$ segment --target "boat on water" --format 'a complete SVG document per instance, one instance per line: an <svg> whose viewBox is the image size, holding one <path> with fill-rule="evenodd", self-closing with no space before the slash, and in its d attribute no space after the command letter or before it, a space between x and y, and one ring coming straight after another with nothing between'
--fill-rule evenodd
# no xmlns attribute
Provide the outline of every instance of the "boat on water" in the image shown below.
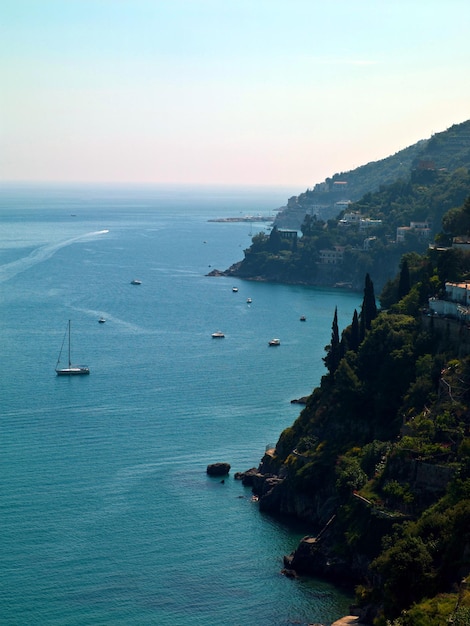
<svg viewBox="0 0 470 626"><path fill-rule="evenodd" d="M133 279L131 282L132 285L141 285L142 283L142 281L138 279Z"/></svg>
<svg viewBox="0 0 470 626"><path fill-rule="evenodd" d="M223 338L225 337L224 333L220 331L217 331L211 334L212 338L217 339Z"/></svg>
<svg viewBox="0 0 470 626"><path fill-rule="evenodd" d="M249 304L253 303L252 302L252 298L250 297L248 297L246 302Z"/></svg>
<svg viewBox="0 0 470 626"><path fill-rule="evenodd" d="M279 346L280 344L280 339L276 338L272 338L268 343L269 346Z"/></svg>
<svg viewBox="0 0 470 626"><path fill-rule="evenodd" d="M106 319L102 317L100 317L98 321L100 324L104 324L106 321Z"/></svg>
<svg viewBox="0 0 470 626"><path fill-rule="evenodd" d="M72 365L71 358L71 322L69 319L67 328L65 332L55 370L58 376L86 375L90 373L88 366L84 365ZM64 345L68 335L68 367L59 367Z"/></svg>
<svg viewBox="0 0 470 626"><path fill-rule="evenodd" d="M237 291L238 293L238 288L236 287L232 287L232 292L236 293Z"/></svg>
<svg viewBox="0 0 470 626"><path fill-rule="evenodd" d="M302 322L306 321L306 316L302 315L300 318L300 321L304 321Z"/></svg>

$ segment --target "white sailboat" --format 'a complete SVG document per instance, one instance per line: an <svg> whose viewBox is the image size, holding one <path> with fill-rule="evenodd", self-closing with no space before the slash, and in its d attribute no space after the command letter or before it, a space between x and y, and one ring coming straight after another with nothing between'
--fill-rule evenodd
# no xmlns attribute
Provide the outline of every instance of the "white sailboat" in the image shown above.
<svg viewBox="0 0 470 626"><path fill-rule="evenodd" d="M90 371L88 367L84 365L72 365L71 358L71 322L69 319L67 329L65 333L55 370L58 376L84 375L88 375ZM61 357L67 335L68 333L68 367L59 367Z"/></svg>

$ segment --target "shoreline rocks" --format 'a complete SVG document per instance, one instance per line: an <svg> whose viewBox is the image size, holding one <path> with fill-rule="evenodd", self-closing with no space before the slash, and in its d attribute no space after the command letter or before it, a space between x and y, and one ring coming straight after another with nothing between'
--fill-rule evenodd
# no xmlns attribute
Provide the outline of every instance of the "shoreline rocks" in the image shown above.
<svg viewBox="0 0 470 626"><path fill-rule="evenodd" d="M254 467L244 472L236 472L234 476L234 480L240 480L244 486L253 487L255 478L255 476L259 473L257 468Z"/></svg>
<svg viewBox="0 0 470 626"><path fill-rule="evenodd" d="M306 405L309 397L311 396L303 396L303 397L297 399L293 399L289 402L292 404L295 404Z"/></svg>

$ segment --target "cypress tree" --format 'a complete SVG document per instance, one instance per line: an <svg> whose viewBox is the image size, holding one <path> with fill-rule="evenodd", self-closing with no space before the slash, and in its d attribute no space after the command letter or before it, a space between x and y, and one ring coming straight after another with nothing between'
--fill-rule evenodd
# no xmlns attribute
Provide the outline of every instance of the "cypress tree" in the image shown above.
<svg viewBox="0 0 470 626"><path fill-rule="evenodd" d="M365 279L364 295L360 317L361 327L360 332L361 340L364 338L366 330L370 330L372 321L377 317L377 309L373 283L368 273L367 272Z"/></svg>
<svg viewBox="0 0 470 626"><path fill-rule="evenodd" d="M355 308L354 312L351 326L351 330L349 342L349 346L352 351L357 352L359 347L360 341L360 334L359 321L357 311Z"/></svg>
<svg viewBox="0 0 470 626"><path fill-rule="evenodd" d="M359 316L359 343L360 343L364 340L365 336L365 330L366 332L364 317L362 314L362 310Z"/></svg>
<svg viewBox="0 0 470 626"><path fill-rule="evenodd" d="M325 347L327 354L323 360L330 374L334 374L339 364L341 356L341 350L338 325L337 308L336 306L332 326L332 332L331 341L330 345Z"/></svg>
<svg viewBox="0 0 470 626"><path fill-rule="evenodd" d="M409 293L411 287L410 283L410 279L409 268L407 260L405 259L402 264L399 278L398 293L398 300L400 300L404 297Z"/></svg>

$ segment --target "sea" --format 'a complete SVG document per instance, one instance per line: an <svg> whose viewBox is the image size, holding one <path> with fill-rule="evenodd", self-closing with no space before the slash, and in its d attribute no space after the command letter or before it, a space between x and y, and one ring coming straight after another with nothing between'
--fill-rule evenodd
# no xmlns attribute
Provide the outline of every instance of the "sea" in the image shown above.
<svg viewBox="0 0 470 626"><path fill-rule="evenodd" d="M225 269L242 258L255 233L268 232L269 221L210 221L228 217L269 216L291 196L294 189L187 186L62 185L4 184L0 186L0 623L4 626L42 625L59 626L274 626L328 624L349 612L352 593L316 579L282 576L283 559L312 528L261 513L249 490L233 474L258 465L265 451L296 418L301 408L290 401L310 393L324 375L324 346L329 343L335 306L341 329L351 322L354 309L360 308L362 294L336 289L263 283L207 275L212 269ZM72 362L89 366L90 376L58 377L54 370L70 319ZM206 475L208 463L230 462L231 472L224 480ZM280 338L280 346L268 347L271 338ZM224 333L224 339L211 338L216 330Z"/></svg>

